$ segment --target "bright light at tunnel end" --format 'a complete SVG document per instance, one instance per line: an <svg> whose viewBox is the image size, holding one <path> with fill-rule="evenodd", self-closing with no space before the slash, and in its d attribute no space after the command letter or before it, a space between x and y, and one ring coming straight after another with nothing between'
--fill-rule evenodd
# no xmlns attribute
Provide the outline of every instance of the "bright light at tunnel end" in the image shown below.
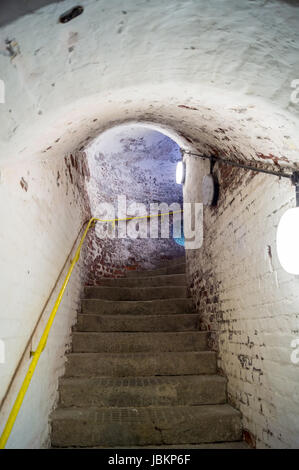
<svg viewBox="0 0 299 470"><path fill-rule="evenodd" d="M295 207L287 210L282 216L278 226L276 241L278 258L283 269L290 274L299 275L299 207Z"/></svg>
<svg viewBox="0 0 299 470"><path fill-rule="evenodd" d="M177 163L176 170L176 183L179 184L183 184L185 181L185 163L181 161Z"/></svg>

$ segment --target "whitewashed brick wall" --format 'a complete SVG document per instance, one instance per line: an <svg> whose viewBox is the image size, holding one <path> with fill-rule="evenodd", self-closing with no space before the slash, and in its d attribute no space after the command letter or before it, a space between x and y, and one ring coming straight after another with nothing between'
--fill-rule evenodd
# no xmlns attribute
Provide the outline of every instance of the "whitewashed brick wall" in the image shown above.
<svg viewBox="0 0 299 470"><path fill-rule="evenodd" d="M0 415L0 431L2 429L30 361L30 349L36 347L62 282L61 279L50 300L32 344L27 351L8 395L4 398L30 336L38 320L44 305L71 249L86 215L85 203L75 183L83 182L83 177L70 165L69 160L59 157L49 160L23 162L2 168L0 188L0 218L1 222L0 251L1 280L0 287L0 337L5 343L5 363L0 365L0 398L3 402ZM75 320L81 286L80 268L76 268L58 313L45 350L43 354L7 446L17 448L37 448L47 444L48 434L48 417L57 397L57 388L58 378L64 371L65 353L70 341L70 329ZM72 172L73 184L69 173Z"/></svg>
<svg viewBox="0 0 299 470"><path fill-rule="evenodd" d="M280 180L276 177L252 173L245 170L216 165L215 171L220 183L220 198L216 208L204 208L204 242L201 249L187 252L189 280L196 308L201 314L201 328L211 331L211 347L218 352L218 366L228 379L228 393L230 402L242 412L244 428L254 437L258 448L268 447L277 448L299 448L299 365L291 362L291 341L299 337L299 278L288 274L280 267L276 251L276 229L281 216L288 207L294 206L294 189L288 180ZM185 189L185 199L201 198L201 178L208 169L206 164L194 158L186 163L189 169ZM230 178L231 184L227 186L224 178ZM193 184L197 178L198 185Z"/></svg>

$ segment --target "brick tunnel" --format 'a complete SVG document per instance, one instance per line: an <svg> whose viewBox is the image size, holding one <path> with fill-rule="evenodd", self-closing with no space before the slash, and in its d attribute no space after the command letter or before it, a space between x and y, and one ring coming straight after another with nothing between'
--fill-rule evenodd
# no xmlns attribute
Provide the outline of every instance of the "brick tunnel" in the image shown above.
<svg viewBox="0 0 299 470"><path fill-rule="evenodd" d="M4 430L10 412L50 314L87 221L92 217L112 217L98 209L99 204L114 204L120 194L137 203L200 204L208 197L207 174L217 183L218 199L203 206L203 240L200 247L177 243L175 237L132 240L101 238L94 227L88 234L55 319L48 340L5 447L10 448L59 448L58 432L63 447L197 445L207 447L218 442L235 441L245 448L299 449L299 352L299 321L298 272L282 263L277 251L277 231L283 215L296 206L295 184L298 168L299 80L299 2L288 0L226 0L152 1L141 0L85 1L78 5L71 1L4 1L0 4L0 211L1 215L0 410L0 432ZM175 314L185 329L181 332L173 316L166 326L155 316L151 328L144 309L136 308L136 319L132 321L132 303L120 332L133 334L135 321L142 326L142 342L136 335L130 347L137 354L149 354L150 347L173 356L167 374L158 368L146 373L150 393L176 392L179 422L192 418L195 407L199 417L190 432L173 435L167 399L148 410L137 399L129 405L140 410L140 426L126 442L127 431L115 429L109 442L70 436L71 420L66 431L52 418L59 415L60 423L67 419L67 406L61 411L61 382L74 383L75 378L65 379L71 352L95 353L91 339L85 347L77 326L85 327L84 301L95 315L92 295L97 296L97 307L104 317L105 301L144 302L143 290L150 305L155 301L160 315ZM202 378L196 378L191 393L185 381L196 375L202 356L189 357L195 344L215 358L213 373L207 369L203 373L226 385L225 394L217 403L197 402ZM220 427L221 415L214 414L209 422L200 413L212 406L230 408L229 431L211 436L209 429ZM128 352L118 335L104 338L103 344L114 342L117 353ZM175 172L178 163L183 161L184 179L177 185ZM143 432L148 413L156 424L155 431ZM97 381L97 400L104 398L108 387ZM70 409L85 410L73 393ZM170 351L166 349L163 331L173 335ZM298 267L295 239L289 261ZM94 421L94 404L86 410L87 421ZM211 382L209 396L216 396L220 388ZM104 407L99 405L95 414L105 421ZM141 216L134 205L126 216ZM118 388L114 385L106 403L110 403ZM119 332L105 329L98 334ZM174 373L174 362L182 372ZM194 360L194 370L187 369Z"/></svg>

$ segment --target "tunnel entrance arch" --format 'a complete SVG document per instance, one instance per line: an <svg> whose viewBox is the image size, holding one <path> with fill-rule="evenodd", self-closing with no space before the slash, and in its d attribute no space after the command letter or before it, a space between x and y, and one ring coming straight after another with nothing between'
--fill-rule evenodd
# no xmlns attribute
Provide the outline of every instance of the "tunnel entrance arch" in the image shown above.
<svg viewBox="0 0 299 470"><path fill-rule="evenodd" d="M184 252L184 246L175 240L182 237L181 228L183 217L183 195L182 186L176 183L175 176L177 163L182 157L179 145L171 138L160 127L146 123L130 122L107 129L87 145L84 151L89 169L90 179L85 183L92 216L105 220L123 219L115 224L99 222L96 225L91 249L87 251L86 257L88 266L92 263L93 269L86 268L92 275L99 270L103 274L123 272L131 267L142 269L153 269L164 260L182 256ZM133 220L123 220L132 216ZM96 282L97 273L92 282Z"/></svg>

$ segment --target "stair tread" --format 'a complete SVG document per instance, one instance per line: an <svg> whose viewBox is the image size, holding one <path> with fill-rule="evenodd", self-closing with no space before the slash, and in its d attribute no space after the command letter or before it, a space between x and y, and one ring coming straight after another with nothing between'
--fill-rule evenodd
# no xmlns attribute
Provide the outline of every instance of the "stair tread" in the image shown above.
<svg viewBox="0 0 299 470"><path fill-rule="evenodd" d="M167 427L174 426L168 422L173 418L184 419L187 415L189 420L195 420L206 415L216 415L220 417L227 415L240 416L240 412L227 403L224 404L214 405L198 405L188 406L180 405L168 407L161 406L157 407L121 407L117 408L113 407L69 407L67 408L59 407L52 412L52 420L69 418L82 420L93 416L96 412L100 417L104 416L106 422L115 421L117 412L119 413L121 418L125 420L129 417L128 422L146 420L153 416L160 422L164 422Z"/></svg>
<svg viewBox="0 0 299 470"><path fill-rule="evenodd" d="M184 255L180 256L179 256L175 258L163 260L162 266L167 265L173 264L174 263L178 263L185 262L186 260L186 256Z"/></svg>
<svg viewBox="0 0 299 470"><path fill-rule="evenodd" d="M227 382L225 378L215 374L209 375L174 376L100 377L73 377L60 379L59 385L60 399L59 404L63 407L75 406L79 407L94 406L100 407L155 406L195 405L206 404L217 404L226 402L226 388Z"/></svg>
<svg viewBox="0 0 299 470"><path fill-rule="evenodd" d="M91 353L71 353L67 355L68 360L66 367L66 376L116 376L120 377L127 376L137 376L142 375L147 376L176 375L212 374L216 372L216 353L212 351L191 351L189 352L151 352L117 353L105 352L99 353L95 352Z"/></svg>
<svg viewBox="0 0 299 470"><path fill-rule="evenodd" d="M141 446L163 444L194 444L219 441L241 441L241 424L240 413L226 403L219 405L177 406L166 407L162 406L156 407L114 407L58 408L52 415L52 441L54 445L64 447L72 445L87 446L108 445L112 446L137 445Z"/></svg>
<svg viewBox="0 0 299 470"><path fill-rule="evenodd" d="M152 290L162 290L160 289L166 290L171 289L186 288L185 284L180 286L176 285L170 285L172 284L165 286L144 286L140 287L136 286L132 287L124 286L105 286L101 285L91 286L87 286L86 285L85 290L113 290L126 291L124 290L133 291L138 291L143 290L147 291Z"/></svg>
<svg viewBox="0 0 299 470"><path fill-rule="evenodd" d="M103 286L107 286L132 287L141 287L139 286L148 287L154 287L169 286L186 286L186 273L180 274L167 274L155 276L145 276L141 278L128 277L116 278L117 279L109 278L103 278L99 279L98 284L94 287ZM88 287L92 287L94 286L85 286Z"/></svg>
<svg viewBox="0 0 299 470"><path fill-rule="evenodd" d="M83 312L79 314L80 316L85 317L90 316L99 317L118 318L118 319L127 317L134 318L135 318L136 321L138 318L147 317L149 318L154 317L170 317L185 316L200 317L199 313L195 311L192 311L184 313L174 313L170 312L157 313L157 314L153 313L149 313L147 314L143 312L142 314L114 313L107 313Z"/></svg>
<svg viewBox="0 0 299 470"><path fill-rule="evenodd" d="M239 412L226 403L220 405L174 406L169 407L165 406L131 407L114 407L58 408L52 415L52 442L54 446L62 447L75 446L87 447L96 446L137 446L179 444L195 444L210 442L241 441L241 417Z"/></svg>
<svg viewBox="0 0 299 470"><path fill-rule="evenodd" d="M157 313L139 314L138 315L134 314L124 313L125 314L111 313L104 314L98 313L82 313L78 315L83 316L101 317L110 318L121 318L119 317L126 318L135 319L135 320L139 318L168 318L172 317L176 318L181 317L191 317L200 316L199 312L193 311L182 313L174 313L167 311L161 313Z"/></svg>
<svg viewBox="0 0 299 470"><path fill-rule="evenodd" d="M136 352L167 351L194 351L207 349L207 344L208 336L207 332L194 331L180 332L162 332L153 331L149 332L73 332L73 351L90 352Z"/></svg>
<svg viewBox="0 0 299 470"><path fill-rule="evenodd" d="M200 321L200 315L192 313L188 314L161 314L147 315L109 314L104 315L91 313L78 314L78 322L74 327L74 331L81 332L152 332L175 332L179 331L183 332L190 331L199 331Z"/></svg>
<svg viewBox="0 0 299 470"><path fill-rule="evenodd" d="M144 276L148 276L146 277L152 276L168 274L181 274L186 272L186 264L185 262L183 263L178 263L172 266L166 266L151 270L147 271L128 271L126 275L129 279L130 278L134 277L141 278Z"/></svg>
<svg viewBox="0 0 299 470"><path fill-rule="evenodd" d="M136 336L159 336L163 337L186 336L207 336L209 332L205 331L189 331L161 332L157 331L145 332L125 332L121 331L117 332L97 332L75 331L72 336L80 336L78 335L89 336L108 337L113 335L114 336L118 335L119 337L124 336L122 337L136 338Z"/></svg>
<svg viewBox="0 0 299 470"><path fill-rule="evenodd" d="M170 352L127 352L129 353L111 352L71 352L67 354L67 357L74 356L81 356L87 357L88 355L93 356L101 356L105 357L111 356L125 359L126 358L138 357L143 358L141 357L158 356L167 357L167 355L192 355L197 354L214 356L216 353L213 351L207 350L202 351L198 351L176 352L178 351Z"/></svg>
<svg viewBox="0 0 299 470"><path fill-rule="evenodd" d="M173 273L167 274L160 274L158 277L171 279L172 278L178 276L184 276L185 279L186 277L186 273ZM152 276L150 273L154 271L132 271L135 273L144 274L143 280L144 279L152 279L157 277L158 276ZM125 276L122 278L117 278L114 280L122 279L131 280L131 277L127 277ZM104 277L103 279L105 279Z"/></svg>
<svg viewBox="0 0 299 470"><path fill-rule="evenodd" d="M102 286L86 287L84 293L84 299L99 299L117 301L151 300L160 299L183 298L188 298L187 286L172 286L167 286L130 287L114 286Z"/></svg>
<svg viewBox="0 0 299 470"><path fill-rule="evenodd" d="M91 449L149 449L155 449L159 450L170 449L229 449L252 449L245 441L233 441L231 442L215 442L199 444L170 445L150 446L135 447L131 446L121 447L122 446L112 447L99 447L101 446L94 447L89 448Z"/></svg>
<svg viewBox="0 0 299 470"><path fill-rule="evenodd" d="M184 375L174 376L170 375L158 376L141 376L135 377L136 376L117 377L105 376L97 377L64 377L60 378L60 384L74 384L74 386L88 382L89 383L95 383L103 387L109 387L117 385L123 385L127 387L133 386L136 387L143 387L147 385L156 385L168 383L187 383L194 384L192 383L213 382L226 383L227 379L223 376L216 374L204 374L200 375Z"/></svg>
<svg viewBox="0 0 299 470"><path fill-rule="evenodd" d="M173 313L177 314L182 313L191 313L194 309L191 298L173 298L169 299L164 299L125 301L126 300L119 301L95 299L82 299L82 309L83 313L111 314L129 314L133 315L150 314Z"/></svg>
<svg viewBox="0 0 299 470"><path fill-rule="evenodd" d="M120 315L124 319L131 319L136 321L138 319L144 319L148 320L152 319L153 320L158 318L165 319L178 319L191 318L196 316L200 318L200 313L193 311L195 312L181 313L172 313L166 312L154 314L142 314L138 315L130 314L105 314L103 315L95 313L89 313L79 314L79 316L84 317L88 316L97 318L101 317L107 319L119 319Z"/></svg>
<svg viewBox="0 0 299 470"><path fill-rule="evenodd" d="M129 304L138 303L136 304L147 303L153 303L164 302L166 303L170 301L183 301L183 300L187 301L191 301L191 297L172 297L168 299L157 299L129 300L112 300L108 299L90 298L82 298L82 300L90 300L97 301L100 303L104 303L102 302L113 304L122 303Z"/></svg>

